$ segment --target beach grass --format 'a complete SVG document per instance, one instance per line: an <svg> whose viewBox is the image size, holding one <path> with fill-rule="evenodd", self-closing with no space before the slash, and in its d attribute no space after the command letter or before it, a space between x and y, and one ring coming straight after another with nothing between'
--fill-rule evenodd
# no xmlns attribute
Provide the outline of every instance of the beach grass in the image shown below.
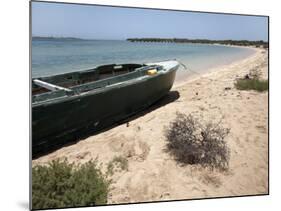
<svg viewBox="0 0 281 211"><path fill-rule="evenodd" d="M238 79L235 84L235 87L239 90L255 90L260 92L267 91L269 87L268 82L268 80L262 80L255 78L251 79Z"/></svg>

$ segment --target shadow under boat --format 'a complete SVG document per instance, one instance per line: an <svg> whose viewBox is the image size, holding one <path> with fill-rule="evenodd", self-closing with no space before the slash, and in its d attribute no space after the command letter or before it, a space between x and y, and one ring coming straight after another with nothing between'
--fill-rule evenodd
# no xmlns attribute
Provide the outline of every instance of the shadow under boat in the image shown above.
<svg viewBox="0 0 281 211"><path fill-rule="evenodd" d="M35 159L45 155L53 152L63 147L65 147L73 145L77 143L82 140L94 135L105 132L118 126L127 123L145 115L158 109L162 107L175 101L180 98L180 95L178 91L169 91L168 93L150 106L144 109L143 109L136 113L126 118L116 122L109 126L97 131L95 130L92 131L90 130L84 133L82 133L76 136L76 138L71 140L69 139L62 141L55 145L53 145L39 152L32 154L32 159Z"/></svg>

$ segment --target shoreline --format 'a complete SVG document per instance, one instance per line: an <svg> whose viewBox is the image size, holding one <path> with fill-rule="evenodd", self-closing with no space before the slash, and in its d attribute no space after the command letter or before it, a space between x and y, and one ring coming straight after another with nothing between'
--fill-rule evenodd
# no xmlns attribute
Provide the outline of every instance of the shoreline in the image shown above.
<svg viewBox="0 0 281 211"><path fill-rule="evenodd" d="M193 73L192 73L187 77L181 80L175 81L174 86L171 88L177 88L186 84L192 81L197 80L202 77L205 77L220 71L223 71L223 69L227 69L230 66L239 65L244 63L250 60L255 58L258 54L268 50L252 47L244 46L243 48L249 48L255 51L254 53L250 55L245 58L240 59L232 61L226 64L220 64L213 67L207 69L203 71L194 71L192 70ZM219 44L209 44L212 45L219 45L231 47L236 47L241 48L240 46L231 46ZM188 70L186 71L190 71L190 72L192 71Z"/></svg>
<svg viewBox="0 0 281 211"><path fill-rule="evenodd" d="M124 123L113 128L82 140L75 144L67 146L32 161L32 165L43 164L57 158L67 157L68 162L83 163L96 158L101 165L102 171L106 171L108 163L112 161L115 156L121 156L128 161L128 170L114 172L111 178L113 182L108 199L108 204L141 202L145 201L156 201L218 197L264 194L268 194L268 92L244 91L236 90L234 86L235 79L245 77L253 68L260 72L262 78L268 78L268 55L266 50L257 49L254 55L227 65L215 67L212 71L188 80L181 84L174 85L168 96L172 99L168 103L146 112L137 118L129 120L128 124ZM165 151L166 144L164 130L175 117L177 112L191 114L204 123L221 121L221 125L226 128L230 128L230 134L225 138L231 151L230 162L230 171L223 173L216 171L212 172L205 169L196 168L191 165L181 166Z"/></svg>

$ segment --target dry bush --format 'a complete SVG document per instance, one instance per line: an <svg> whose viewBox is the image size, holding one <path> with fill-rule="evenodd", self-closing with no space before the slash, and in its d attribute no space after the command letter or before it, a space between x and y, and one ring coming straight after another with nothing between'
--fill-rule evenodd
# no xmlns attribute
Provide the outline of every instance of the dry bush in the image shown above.
<svg viewBox="0 0 281 211"><path fill-rule="evenodd" d="M203 167L207 167L212 170L215 168L221 170L227 170L229 165L230 152L225 140L225 136L226 137L230 130L221 127L219 123L218 124L210 123L203 125L196 119L190 115L186 115L181 113L177 113L176 119L170 123L169 127L166 129L165 134L167 142L167 151L171 153L178 162L182 164L198 164Z"/></svg>

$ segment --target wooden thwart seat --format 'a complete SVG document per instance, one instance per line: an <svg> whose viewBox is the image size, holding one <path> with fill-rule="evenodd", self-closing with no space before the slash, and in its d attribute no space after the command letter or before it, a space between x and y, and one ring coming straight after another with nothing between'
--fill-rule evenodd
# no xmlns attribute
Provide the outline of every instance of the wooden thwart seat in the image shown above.
<svg viewBox="0 0 281 211"><path fill-rule="evenodd" d="M33 81L36 85L49 90L51 91L62 90L68 92L72 92L72 90L70 89L59 86L43 81L42 81L38 79L34 79Z"/></svg>

